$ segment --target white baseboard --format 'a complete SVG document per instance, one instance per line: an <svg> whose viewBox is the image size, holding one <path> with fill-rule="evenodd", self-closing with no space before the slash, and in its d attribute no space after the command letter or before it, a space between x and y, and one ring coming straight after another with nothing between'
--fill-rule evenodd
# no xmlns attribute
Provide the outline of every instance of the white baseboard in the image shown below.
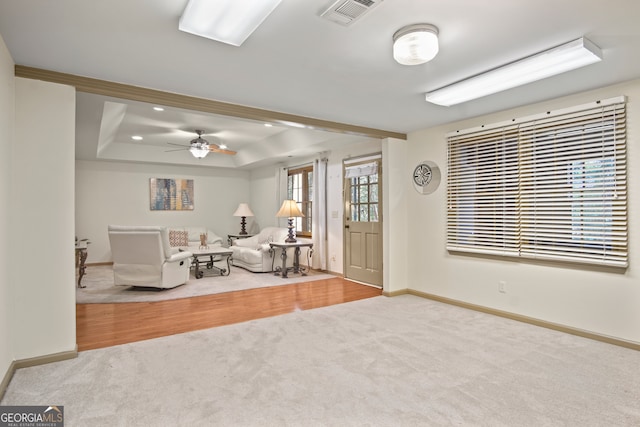
<svg viewBox="0 0 640 427"><path fill-rule="evenodd" d="M419 291L410 289L405 289L397 291L383 293L383 295L391 297L405 294L409 294L420 297L477 311L522 322L582 337L635 350L640 352L640 343L630 341L572 327L542 320L518 314L482 306Z"/></svg>
<svg viewBox="0 0 640 427"><path fill-rule="evenodd" d="M78 355L77 344L74 350L63 352L31 358L12 361L0 384L0 400L2 399L17 369L35 366L45 364L76 358Z"/></svg>

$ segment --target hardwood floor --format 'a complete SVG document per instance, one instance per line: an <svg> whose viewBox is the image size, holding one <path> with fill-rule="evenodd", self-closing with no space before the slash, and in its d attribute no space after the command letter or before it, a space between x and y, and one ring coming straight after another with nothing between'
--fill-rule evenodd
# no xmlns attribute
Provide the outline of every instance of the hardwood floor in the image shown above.
<svg viewBox="0 0 640 427"><path fill-rule="evenodd" d="M79 351L94 349L235 323L342 303L381 295L382 290L336 277L326 280L240 291L167 301L143 303L77 304L76 316L77 342Z"/></svg>

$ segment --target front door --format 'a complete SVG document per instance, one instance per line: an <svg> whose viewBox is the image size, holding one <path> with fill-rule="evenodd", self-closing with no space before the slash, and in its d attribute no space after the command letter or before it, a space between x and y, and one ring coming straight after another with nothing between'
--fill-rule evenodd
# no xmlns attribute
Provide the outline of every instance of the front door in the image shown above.
<svg viewBox="0 0 640 427"><path fill-rule="evenodd" d="M345 165L345 189L344 193L345 211L345 231L344 235L345 243L345 278L354 280L382 287L382 237L381 180L382 176L380 157L376 159Z"/></svg>

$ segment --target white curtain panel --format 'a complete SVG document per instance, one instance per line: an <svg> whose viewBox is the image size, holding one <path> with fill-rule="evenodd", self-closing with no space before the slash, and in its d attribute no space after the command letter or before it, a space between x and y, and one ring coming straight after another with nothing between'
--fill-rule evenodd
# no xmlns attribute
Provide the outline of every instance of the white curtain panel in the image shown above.
<svg viewBox="0 0 640 427"><path fill-rule="evenodd" d="M314 160L313 177L314 198L312 206L312 228L313 250L312 267L315 269L327 270L327 168L328 158L323 158Z"/></svg>

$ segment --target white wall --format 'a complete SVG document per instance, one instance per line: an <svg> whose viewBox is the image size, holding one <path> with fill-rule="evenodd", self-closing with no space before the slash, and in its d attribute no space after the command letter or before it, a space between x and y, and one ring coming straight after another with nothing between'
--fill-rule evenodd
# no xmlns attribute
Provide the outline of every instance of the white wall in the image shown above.
<svg viewBox="0 0 640 427"><path fill-rule="evenodd" d="M407 173L406 162L408 141L389 138L383 141L383 231L383 291L389 293L407 288L408 260L407 243L408 237L412 230L408 224L407 192L411 190L407 188L406 184L411 178L411 174Z"/></svg>
<svg viewBox="0 0 640 427"><path fill-rule="evenodd" d="M11 304L11 324L15 359L22 359L63 352L74 351L76 347L74 265L74 196L75 116L75 91L73 87L20 78L15 78L15 135L12 156L11 194L9 198L10 214L10 278L13 288Z"/></svg>
<svg viewBox="0 0 640 427"><path fill-rule="evenodd" d="M76 233L79 238L87 238L92 242L89 246L87 263L110 262L111 258L107 229L109 224L124 225L204 226L213 231L226 242L227 234L240 232L240 219L232 216L240 202L248 202L250 195L249 173L227 169L112 162L84 161L77 160L76 165ZM150 211L149 178L194 179L194 211Z"/></svg>
<svg viewBox="0 0 640 427"><path fill-rule="evenodd" d="M442 183L437 191L430 195L420 195L412 190L407 190L410 232L408 236L409 270L407 288L514 313L639 343L640 339L640 279L637 266L640 237L640 220L637 212L640 207L640 138L640 80L614 86L538 104L460 122L423 130L409 135L405 170L412 171L419 160L430 160L437 163L443 173ZM628 95L628 126L627 135L628 157L628 194L630 267L622 272L577 266L449 254L445 249L446 237L446 166L447 153L446 133L458 129L463 129L606 98L619 95ZM498 281L506 281L507 294L498 293ZM410 189L411 183L407 179L406 187Z"/></svg>
<svg viewBox="0 0 640 427"><path fill-rule="evenodd" d="M340 149L335 149L327 153L319 154L318 157L328 157L327 172L327 248L328 253L327 270L339 274L343 274L343 225L344 207L342 199L343 184L342 175L342 163L344 159L382 152L382 140L363 138L362 143L354 143ZM277 190L276 167L269 167L253 171L251 179L251 208L256 215L257 225L261 228L278 225L275 215L280 206L275 197ZM281 167L295 166L312 163L313 157L305 160L298 159L290 164L280 165ZM280 226L285 226L283 222Z"/></svg>
<svg viewBox="0 0 640 427"><path fill-rule="evenodd" d="M11 149L13 141L14 127L14 63L1 36L0 39L0 200L10 201L11 176L12 172L11 159ZM4 377L6 372L14 358L14 349L12 337L12 328L14 324L11 315L11 284L9 271L10 265L8 259L11 252L11 245L9 241L9 210L12 203L1 203L0 208L0 344L0 382Z"/></svg>
<svg viewBox="0 0 640 427"><path fill-rule="evenodd" d="M276 179L277 170L282 167L280 166L262 168L251 172L251 199L249 204L255 217L246 219L248 223L247 230L252 233L257 233L263 228L273 226L279 226L278 221L275 215L280 207L277 200L277 177Z"/></svg>

